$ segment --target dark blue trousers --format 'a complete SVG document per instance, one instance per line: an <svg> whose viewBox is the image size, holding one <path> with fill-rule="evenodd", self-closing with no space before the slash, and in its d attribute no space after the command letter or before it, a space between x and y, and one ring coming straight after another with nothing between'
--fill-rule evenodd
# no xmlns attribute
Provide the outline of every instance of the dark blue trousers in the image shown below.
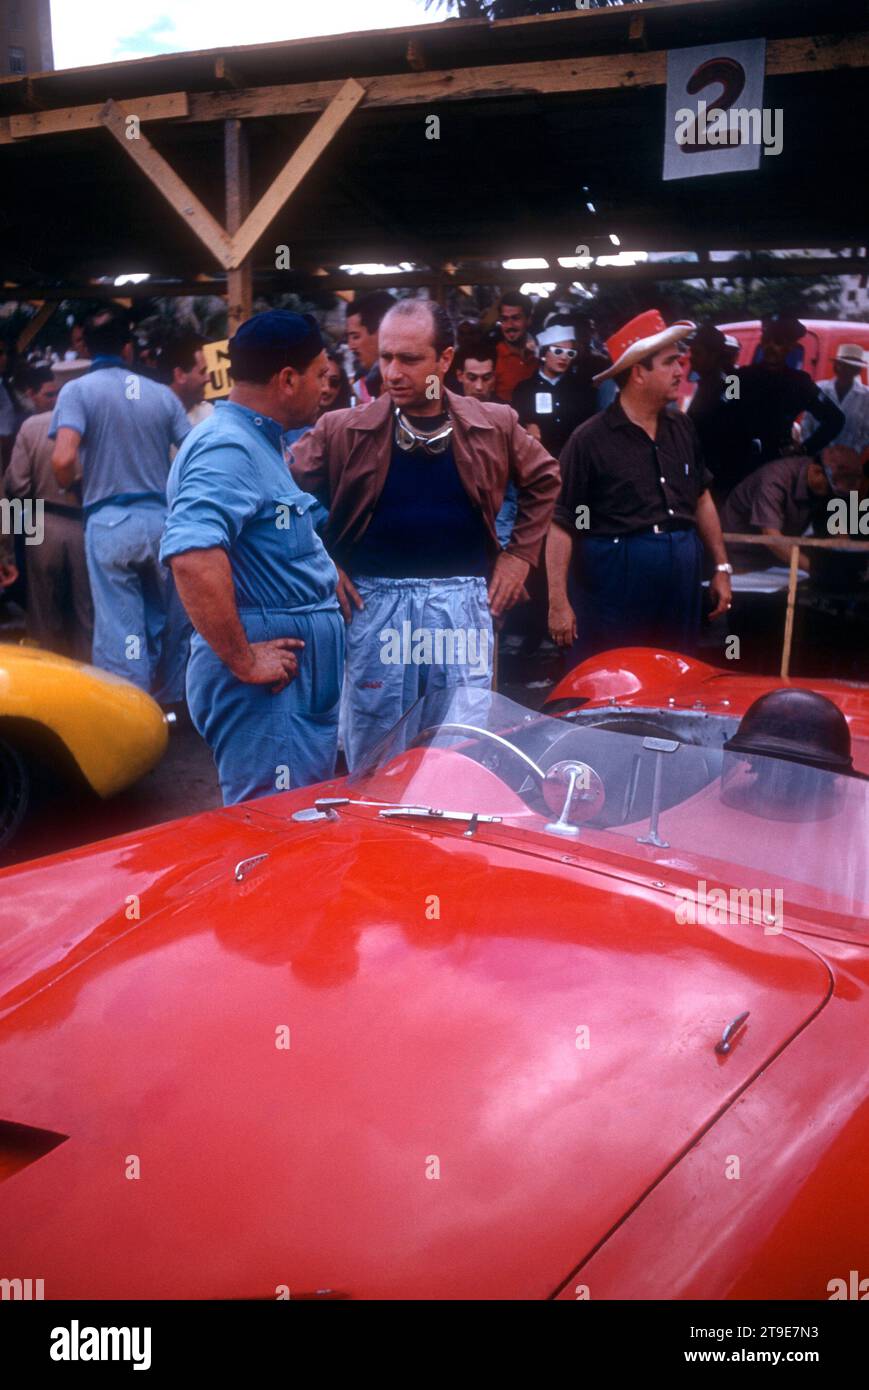
<svg viewBox="0 0 869 1390"><path fill-rule="evenodd" d="M660 534L642 532L620 537L584 537L578 540L571 586L571 598L577 618L578 639L567 655L568 669L598 652L625 646L652 646L690 655L697 644L701 613L703 548L695 529L688 528Z"/></svg>

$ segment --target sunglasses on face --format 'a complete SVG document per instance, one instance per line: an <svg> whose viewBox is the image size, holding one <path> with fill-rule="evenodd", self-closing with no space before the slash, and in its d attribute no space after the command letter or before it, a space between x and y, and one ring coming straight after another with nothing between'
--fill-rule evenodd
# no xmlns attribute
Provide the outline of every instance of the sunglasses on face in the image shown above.
<svg viewBox="0 0 869 1390"><path fill-rule="evenodd" d="M577 350L568 348L556 347L552 347L548 349L556 358L565 357L569 360L574 359L577 354Z"/></svg>

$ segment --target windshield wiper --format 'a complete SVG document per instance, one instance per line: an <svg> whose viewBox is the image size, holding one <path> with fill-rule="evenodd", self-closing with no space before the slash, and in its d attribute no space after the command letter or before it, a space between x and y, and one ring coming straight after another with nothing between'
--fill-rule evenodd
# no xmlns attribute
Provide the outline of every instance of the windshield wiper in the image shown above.
<svg viewBox="0 0 869 1390"><path fill-rule="evenodd" d="M385 819L418 818L464 822L468 823L468 828L464 833L464 837L469 838L473 837L479 823L496 824L503 822L501 816L474 812L450 811L432 807L412 806L396 806L381 809L379 815Z"/></svg>
<svg viewBox="0 0 869 1390"><path fill-rule="evenodd" d="M333 811L338 807L348 805L359 805L377 807L379 815L386 819L418 818L465 822L470 826L464 835L472 838L479 823L494 824L501 823L503 818L499 815L483 814L477 812L451 811L429 806L352 799L347 797L338 798L320 798L314 803L318 811Z"/></svg>

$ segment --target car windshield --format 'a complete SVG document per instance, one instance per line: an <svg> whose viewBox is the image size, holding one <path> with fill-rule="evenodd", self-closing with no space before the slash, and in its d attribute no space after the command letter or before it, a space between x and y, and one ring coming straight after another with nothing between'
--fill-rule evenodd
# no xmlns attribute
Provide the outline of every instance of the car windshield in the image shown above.
<svg viewBox="0 0 869 1390"><path fill-rule="evenodd" d="M675 736L661 712L656 724L632 733L533 712L494 692L455 686L428 694L415 704L348 780L351 798L498 817L505 825L534 831L564 845L611 851L751 891L779 893L782 901L846 915L869 916L869 781L770 757L729 752L718 744L688 742Z"/></svg>

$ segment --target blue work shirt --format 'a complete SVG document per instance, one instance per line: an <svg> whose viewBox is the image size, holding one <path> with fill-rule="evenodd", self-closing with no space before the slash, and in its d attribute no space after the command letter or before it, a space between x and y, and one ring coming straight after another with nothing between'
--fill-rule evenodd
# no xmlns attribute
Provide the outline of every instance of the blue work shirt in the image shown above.
<svg viewBox="0 0 869 1390"><path fill-rule="evenodd" d="M313 525L318 506L315 497L301 491L291 476L282 456L282 431L277 421L230 401L218 401L213 414L193 431L173 463L167 488L169 511L159 555L164 562L190 550L224 548L229 558L239 611L254 609L309 611L338 608L336 593L337 571Z"/></svg>
<svg viewBox="0 0 869 1390"><path fill-rule="evenodd" d="M192 427L176 395L169 388L140 375L119 359L96 360L89 373L64 385L58 396L48 434L53 439L60 427L75 429L81 437L82 501L86 509L115 497L122 501L143 496L163 500L170 463L170 445L180 445Z"/></svg>

